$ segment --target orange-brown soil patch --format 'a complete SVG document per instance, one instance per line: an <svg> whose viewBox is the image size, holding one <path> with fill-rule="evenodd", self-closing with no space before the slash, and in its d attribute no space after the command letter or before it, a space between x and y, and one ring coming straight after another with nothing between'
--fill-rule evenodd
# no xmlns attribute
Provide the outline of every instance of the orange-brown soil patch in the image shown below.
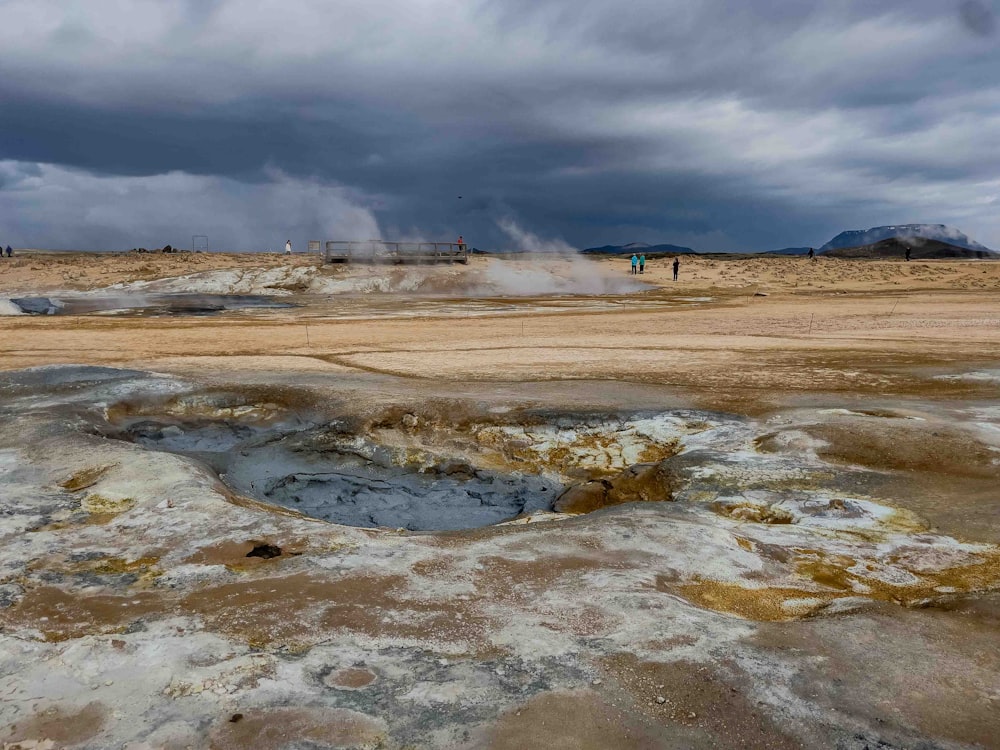
<svg viewBox="0 0 1000 750"><path fill-rule="evenodd" d="M108 711L101 703L93 702L79 709L65 708L56 704L26 718L21 719L4 729L0 737L5 743L17 743L31 740L40 741L49 740L61 745L74 745L85 742L98 734L103 728L107 719Z"/></svg>
<svg viewBox="0 0 1000 750"><path fill-rule="evenodd" d="M203 565L223 565L231 570L238 571L248 570L264 565L276 565L302 554L308 549L308 541L298 539L286 541L278 539L250 539L245 541L225 540L200 548L186 559L183 563ZM258 554L253 554L256 549Z"/></svg>
<svg viewBox="0 0 1000 750"><path fill-rule="evenodd" d="M725 676L711 667L684 661L662 663L642 661L630 654L621 654L599 660L601 670L632 698L637 711L655 721L668 724L680 724L707 735L715 747L737 747L749 750L789 750L802 746L758 708L755 701L746 694L741 680ZM657 698L665 698L662 704Z"/></svg>
<svg viewBox="0 0 1000 750"><path fill-rule="evenodd" d="M324 684L337 689L354 690L362 689L370 685L376 681L377 675L370 670L362 668L353 667L337 670L331 673L324 678Z"/></svg>
<svg viewBox="0 0 1000 750"><path fill-rule="evenodd" d="M1000 685L1000 593L986 596L953 600L938 607L904 610L883 603L858 614L788 623L765 623L758 626L750 642L762 648L761 659L783 662L794 660L797 677L791 684L793 692L830 715L846 715L880 727L889 737L901 729L911 740L892 742L897 747L920 746L929 737L942 746L951 742L971 747L995 747L997 736L997 695Z"/></svg>
<svg viewBox="0 0 1000 750"><path fill-rule="evenodd" d="M276 708L272 709L245 709L220 721L211 731L209 747L213 750L266 750L294 746L303 746L329 748L364 748L381 746L387 735L381 722L363 714L345 709Z"/></svg>
<svg viewBox="0 0 1000 750"><path fill-rule="evenodd" d="M59 641L91 634L120 632L140 618L152 614L159 614L169 610L171 602L161 593L139 592L125 596L104 594L85 596L69 593L53 586L44 586L28 590L20 601L12 607L0 612L0 623L40 630L49 641Z"/></svg>
<svg viewBox="0 0 1000 750"><path fill-rule="evenodd" d="M851 424L828 424L805 427L806 431L815 437L825 441L829 444L817 449L817 454L826 459L878 469L941 473L984 478L1000 478L1000 465L996 464L997 453L968 433L957 429L906 420L893 420L889 423L880 420L871 422L854 420Z"/></svg>
<svg viewBox="0 0 1000 750"><path fill-rule="evenodd" d="M475 649L484 648L488 620L477 613L475 602L439 601L408 595L405 576L357 576L335 579L321 579L305 573L285 577L243 581L206 588L188 596L181 602L182 609L202 616L210 627L256 646L279 645L302 648L323 640L329 632L350 631L372 637L414 639L456 644L471 643Z"/></svg>
<svg viewBox="0 0 1000 750"><path fill-rule="evenodd" d="M520 560L498 557L485 557L480 560L482 568L475 576L476 588L491 597L498 597L506 601L531 601L540 593L558 584L560 580L577 578L586 572L613 568L625 569L628 564L612 555L602 553L592 557L571 555L547 557L529 560Z"/></svg>
<svg viewBox="0 0 1000 750"><path fill-rule="evenodd" d="M468 750L524 750L528 748L545 748L549 750L664 750L680 747L699 747L690 743L692 738L685 732L667 732L655 723L634 713L628 707L616 706L605 701L599 693L587 690L544 693L502 715L496 725L485 731L483 737L469 746Z"/></svg>
<svg viewBox="0 0 1000 750"><path fill-rule="evenodd" d="M632 502L657 502L673 500L674 480L670 473L660 464L649 466L634 466L615 477L592 481L572 487L562 494L555 504L554 508L557 512L580 514L589 513L604 507Z"/></svg>
<svg viewBox="0 0 1000 750"><path fill-rule="evenodd" d="M31 252L17 255L5 262L5 283L12 289L28 288L40 291L51 289L87 290L130 281L144 281L208 271L229 269L272 268L316 265L315 256L286 256L277 254L221 253L184 253L158 254L61 252L57 253Z"/></svg>

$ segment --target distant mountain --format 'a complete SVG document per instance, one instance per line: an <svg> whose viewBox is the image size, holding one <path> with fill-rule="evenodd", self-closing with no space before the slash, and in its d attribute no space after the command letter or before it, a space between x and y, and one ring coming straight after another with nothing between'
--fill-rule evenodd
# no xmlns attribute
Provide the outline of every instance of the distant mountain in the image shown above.
<svg viewBox="0 0 1000 750"><path fill-rule="evenodd" d="M625 254L630 255L634 253L647 255L656 254L697 254L692 248L667 244L650 245L645 243L630 243L622 246L608 245L583 250L583 254L599 254L616 255Z"/></svg>
<svg viewBox="0 0 1000 750"><path fill-rule="evenodd" d="M900 239L904 240L915 239L933 240L966 250L990 252L988 248L974 241L958 230L942 224L909 224L876 227L866 230L852 230L843 232L819 249L819 253L826 253L831 250L871 246L888 239Z"/></svg>
<svg viewBox="0 0 1000 750"><path fill-rule="evenodd" d="M811 248L807 247L792 247L771 251L767 251L760 254L775 255L792 256L807 255Z"/></svg>
<svg viewBox="0 0 1000 750"><path fill-rule="evenodd" d="M909 247L912 259L969 258L996 258L1000 255L988 249L970 249L939 240L916 237L891 238L859 247L836 248L822 252L825 257L854 258L904 258Z"/></svg>

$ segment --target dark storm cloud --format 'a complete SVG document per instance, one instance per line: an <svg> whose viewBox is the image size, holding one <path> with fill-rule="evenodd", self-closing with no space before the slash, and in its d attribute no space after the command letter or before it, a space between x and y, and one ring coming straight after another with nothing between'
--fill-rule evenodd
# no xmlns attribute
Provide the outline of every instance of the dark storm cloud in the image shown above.
<svg viewBox="0 0 1000 750"><path fill-rule="evenodd" d="M801 2L538 0L320 2L316 0L200 1L7 0L0 11L0 232L24 244L138 245L136 215L158 227L211 225L220 245L276 245L290 232L301 245L308 232L331 236L373 230L376 219L384 235L446 237L460 232L484 248L511 242L497 222L512 219L538 236L562 238L578 246L635 240L676 242L706 249L752 249L821 243L843 229L914 220L953 223L988 244L999 245L1000 64L993 3L916 0ZM177 200L178 183L197 194L198 202Z"/></svg>
<svg viewBox="0 0 1000 750"><path fill-rule="evenodd" d="M964 0L960 5L960 13L962 21L969 30L977 34L984 36L992 35L996 30L996 19L992 8L979 0Z"/></svg>

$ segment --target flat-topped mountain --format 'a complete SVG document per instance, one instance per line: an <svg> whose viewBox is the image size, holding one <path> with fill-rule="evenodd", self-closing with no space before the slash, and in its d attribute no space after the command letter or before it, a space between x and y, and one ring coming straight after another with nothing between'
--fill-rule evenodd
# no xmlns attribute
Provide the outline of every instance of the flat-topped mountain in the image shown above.
<svg viewBox="0 0 1000 750"><path fill-rule="evenodd" d="M890 238L874 243L856 247L838 248L822 251L825 257L882 259L886 258L905 258L907 249L909 249L911 259L974 258L998 258L998 254L988 249L970 249L938 240L912 237L908 238Z"/></svg>
<svg viewBox="0 0 1000 750"><path fill-rule="evenodd" d="M988 248L973 240L960 231L942 224L907 224L875 227L867 230L849 230L839 234L819 249L820 253L829 254L828 251L849 248L859 248L872 246L889 239L910 240L930 240L966 250L991 252ZM945 257L965 257L963 256L941 256ZM911 243L915 249L917 243Z"/></svg>

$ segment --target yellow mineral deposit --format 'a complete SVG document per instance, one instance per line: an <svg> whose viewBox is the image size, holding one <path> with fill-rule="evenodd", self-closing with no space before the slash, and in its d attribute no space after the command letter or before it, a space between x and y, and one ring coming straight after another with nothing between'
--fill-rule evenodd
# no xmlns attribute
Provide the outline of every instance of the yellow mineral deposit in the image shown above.
<svg viewBox="0 0 1000 750"><path fill-rule="evenodd" d="M308 255L26 253L3 263L3 298L39 298L37 315L5 303L0 355L0 741L4 747L439 747L443 748L994 747L1000 670L1000 359L1000 263L988 261L855 261L832 258L689 256L676 284L669 263L650 257L640 282L629 277L628 260L476 256L457 266L324 265Z"/></svg>

